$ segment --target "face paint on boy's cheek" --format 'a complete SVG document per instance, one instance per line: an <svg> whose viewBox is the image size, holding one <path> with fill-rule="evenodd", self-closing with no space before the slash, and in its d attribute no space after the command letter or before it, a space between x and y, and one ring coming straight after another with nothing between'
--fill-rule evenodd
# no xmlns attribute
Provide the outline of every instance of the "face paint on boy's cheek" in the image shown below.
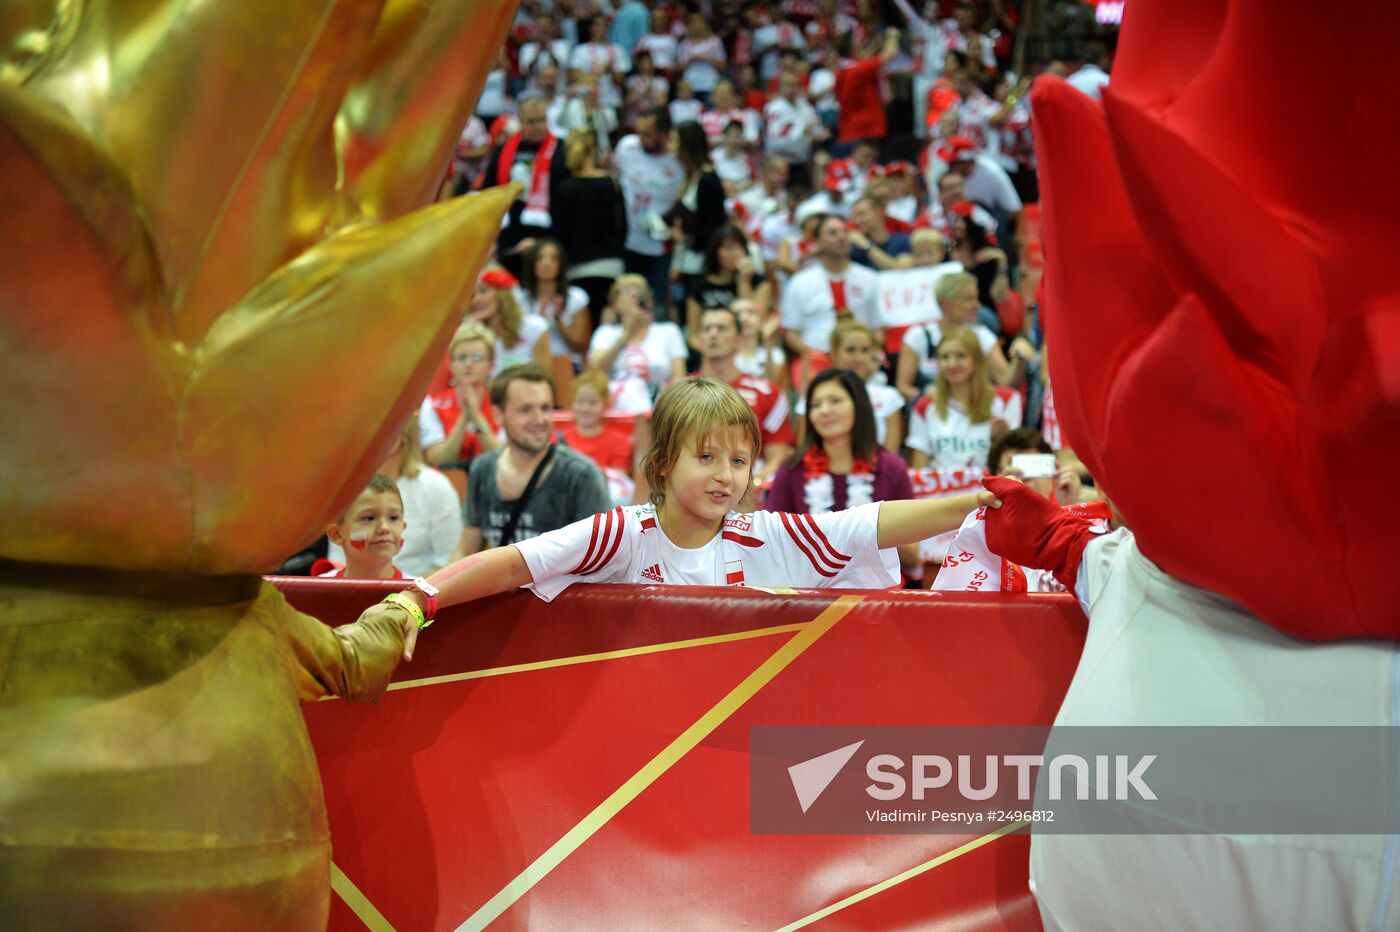
<svg viewBox="0 0 1400 932"><path fill-rule="evenodd" d="M365 550L369 542L369 533L364 531L357 531L352 533L349 539L349 544L351 548L358 550Z"/></svg>

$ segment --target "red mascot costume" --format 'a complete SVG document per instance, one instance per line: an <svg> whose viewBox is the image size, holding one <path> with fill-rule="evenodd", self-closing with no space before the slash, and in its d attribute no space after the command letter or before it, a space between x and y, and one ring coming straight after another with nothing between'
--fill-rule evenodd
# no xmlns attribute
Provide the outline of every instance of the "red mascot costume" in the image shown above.
<svg viewBox="0 0 1400 932"><path fill-rule="evenodd" d="M1099 537L1008 482L989 480L1007 506L988 515L988 543L1009 560L1050 569L1075 589L1091 618L1086 650L1056 725L1396 725L1400 709L1400 495L1390 488L1400 455L1400 270L1390 252L1400 241L1399 90L1390 73L1400 7L1374 0L1332 10L1298 0L1136 0L1127 10L1115 69L1100 104L1054 78L1038 81L1033 100L1044 196L1047 290L1044 306L1057 409L1067 438L1132 528ZM1031 877L1048 928L1380 929L1400 927L1400 892L1394 893L1400 838L1394 835L1162 835L1036 836Z"/></svg>

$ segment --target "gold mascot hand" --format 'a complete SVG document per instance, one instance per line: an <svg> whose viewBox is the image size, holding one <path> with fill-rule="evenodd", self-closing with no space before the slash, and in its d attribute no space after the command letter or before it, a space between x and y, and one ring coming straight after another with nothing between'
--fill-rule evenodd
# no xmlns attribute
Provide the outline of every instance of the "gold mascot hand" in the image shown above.
<svg viewBox="0 0 1400 932"><path fill-rule="evenodd" d="M259 576L318 535L360 489L421 397L515 190L510 187L426 207L514 14L514 2L89 1L19 0L0 11L0 336L4 446L0 458L0 498L12 521L0 549L0 910L8 927L323 928L328 904L329 841L317 772L297 704L326 694L372 699L382 691L405 642L401 620L388 613L334 631L293 611Z"/></svg>

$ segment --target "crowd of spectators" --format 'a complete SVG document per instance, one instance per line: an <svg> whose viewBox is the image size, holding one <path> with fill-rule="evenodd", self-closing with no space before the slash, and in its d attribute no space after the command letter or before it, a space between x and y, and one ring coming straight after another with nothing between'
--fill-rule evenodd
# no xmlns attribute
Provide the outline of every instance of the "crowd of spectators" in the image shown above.
<svg viewBox="0 0 1400 932"><path fill-rule="evenodd" d="M647 498L636 455L647 443L647 414L661 389L693 373L719 378L738 388L758 416L765 441L758 473L769 508L820 512L866 501L911 497L911 469L1003 473L997 440L1012 435L1022 449L1061 448L1035 304L1037 183L1029 94L1035 76L1054 73L1094 97L1108 80L1106 48L1088 40L1075 61L1031 61L1026 74L1012 71L1020 16L1008 0L784 0L778 4L726 0L526 0L457 149L443 197L518 181L523 191L510 210L435 385L412 424L426 464L460 471L459 494L467 501L458 556L501 540L504 521L515 540L547 530L552 518L512 508L513 496L559 504L586 485L589 506ZM921 318L889 321L881 291L899 274L929 295ZM1065 449L1054 495L1086 496L1072 452ZM582 476L579 462L597 465L602 483ZM545 458L550 442L579 456ZM902 562L917 577L918 554L911 550ZM528 394L528 416L511 405ZM545 482L526 487L537 467Z"/></svg>

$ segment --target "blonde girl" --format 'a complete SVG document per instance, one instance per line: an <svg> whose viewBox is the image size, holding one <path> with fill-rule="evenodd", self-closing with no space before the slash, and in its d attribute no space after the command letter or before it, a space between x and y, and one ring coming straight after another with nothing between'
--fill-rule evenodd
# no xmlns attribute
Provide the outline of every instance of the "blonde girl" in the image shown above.
<svg viewBox="0 0 1400 932"><path fill-rule="evenodd" d="M1006 429L1019 427L1021 422L1021 399L1018 392L992 385L979 337L968 328L956 327L945 332L937 347L939 371L934 383L918 403L910 420L908 444L911 450L909 461L912 467L964 468L979 467L985 463L992 439Z"/></svg>

